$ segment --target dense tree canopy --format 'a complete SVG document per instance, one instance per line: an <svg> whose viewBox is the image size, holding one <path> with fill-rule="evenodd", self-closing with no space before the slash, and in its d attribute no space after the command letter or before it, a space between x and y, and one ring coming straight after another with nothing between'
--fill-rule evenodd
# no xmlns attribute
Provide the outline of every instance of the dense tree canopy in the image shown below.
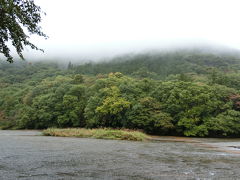
<svg viewBox="0 0 240 180"><path fill-rule="evenodd" d="M164 135L203 136L219 137L228 136L240 137L240 88L239 84L240 80L240 60L228 57L221 63L215 60L224 58L215 55L179 54L159 55L160 57L147 55L148 59L144 61L140 55L138 62L133 56L131 61L114 62L112 61L94 64L74 65L69 68L66 62L64 67L54 63L37 63L31 64L24 62L12 64L0 63L0 128L25 129L41 129L49 127L84 127L91 128L106 127L119 128L140 129L148 133ZM113 72L106 72L105 64ZM180 65L185 62L184 68Z"/></svg>
<svg viewBox="0 0 240 180"><path fill-rule="evenodd" d="M36 34L40 36L47 37L42 31L39 25L41 21L41 17L42 13L41 8L34 3L34 0L0 0L0 53L6 57L8 62L13 62L13 58L10 52L9 43L11 43L13 47L15 47L17 54L23 59L22 53L24 49L24 46L29 46L33 49L37 50L41 50L29 41L29 34Z"/></svg>

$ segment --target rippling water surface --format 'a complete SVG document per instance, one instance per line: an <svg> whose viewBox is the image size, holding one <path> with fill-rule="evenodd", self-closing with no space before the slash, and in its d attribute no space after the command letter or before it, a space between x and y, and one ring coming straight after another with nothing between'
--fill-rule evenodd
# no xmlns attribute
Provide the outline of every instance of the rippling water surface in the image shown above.
<svg viewBox="0 0 240 180"><path fill-rule="evenodd" d="M179 179L239 179L240 175L240 148L240 139L194 139L188 138L176 139L167 137L163 137L154 142L136 142L108 140L73 138L52 137L40 136L40 131L0 131L0 180L13 180L17 179L22 180L62 180L72 180L108 179L127 179L131 180L146 179L167 179L165 180Z"/></svg>

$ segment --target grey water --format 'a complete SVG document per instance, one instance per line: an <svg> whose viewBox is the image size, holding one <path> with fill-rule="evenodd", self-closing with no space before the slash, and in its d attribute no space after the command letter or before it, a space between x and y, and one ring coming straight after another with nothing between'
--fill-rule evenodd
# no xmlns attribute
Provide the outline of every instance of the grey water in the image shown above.
<svg viewBox="0 0 240 180"><path fill-rule="evenodd" d="M77 180L108 179L118 179L137 180L141 179L154 180L162 180L201 179L239 179L240 175L240 150L237 148L240 144L240 139L196 139L192 142L188 141L181 142L173 141L136 142L112 140L107 140L80 138L70 138L41 136L41 131L0 131L0 180Z"/></svg>

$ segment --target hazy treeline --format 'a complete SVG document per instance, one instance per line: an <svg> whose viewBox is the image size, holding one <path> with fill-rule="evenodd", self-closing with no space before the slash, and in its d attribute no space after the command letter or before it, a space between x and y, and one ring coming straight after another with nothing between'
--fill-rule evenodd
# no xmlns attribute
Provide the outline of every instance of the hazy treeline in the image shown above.
<svg viewBox="0 0 240 180"><path fill-rule="evenodd" d="M86 127L90 128L101 127L140 129L153 134L197 136L240 136L240 60L236 57L205 54L178 52L180 53L150 54L118 57L108 62L92 63L76 66L69 63L67 69L59 68L57 64L51 63L29 63L25 62L12 64L1 63L0 68L0 127L4 128L35 129L41 129L49 127Z"/></svg>

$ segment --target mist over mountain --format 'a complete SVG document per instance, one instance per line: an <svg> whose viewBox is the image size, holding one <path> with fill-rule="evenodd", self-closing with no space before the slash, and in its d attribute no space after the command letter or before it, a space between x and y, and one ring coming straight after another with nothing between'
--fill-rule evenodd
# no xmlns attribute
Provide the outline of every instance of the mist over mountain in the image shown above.
<svg viewBox="0 0 240 180"><path fill-rule="evenodd" d="M218 55L225 55L239 57L240 55L240 50L238 49L222 45L219 45L207 43L200 43L198 44L191 43L187 44L183 44L179 45L176 44L174 45L145 48L135 48L137 49L130 51L132 50L127 49L123 50L123 49L117 52L107 51L101 52L103 53L98 53L93 50L92 53L89 53L84 55L79 51L78 53L76 52L72 54L68 54L67 52L62 52L61 56L57 53L54 55L48 55L45 51L45 53L34 52L37 54L33 55L31 54L26 56L26 61L33 62L44 61L57 62L61 64L65 64L69 62L70 61L75 64L81 64L89 62L95 62L110 61L117 58L117 57L126 56L130 56L142 54L160 54L181 52L184 53L206 53ZM16 59L17 61L21 61L20 59Z"/></svg>

